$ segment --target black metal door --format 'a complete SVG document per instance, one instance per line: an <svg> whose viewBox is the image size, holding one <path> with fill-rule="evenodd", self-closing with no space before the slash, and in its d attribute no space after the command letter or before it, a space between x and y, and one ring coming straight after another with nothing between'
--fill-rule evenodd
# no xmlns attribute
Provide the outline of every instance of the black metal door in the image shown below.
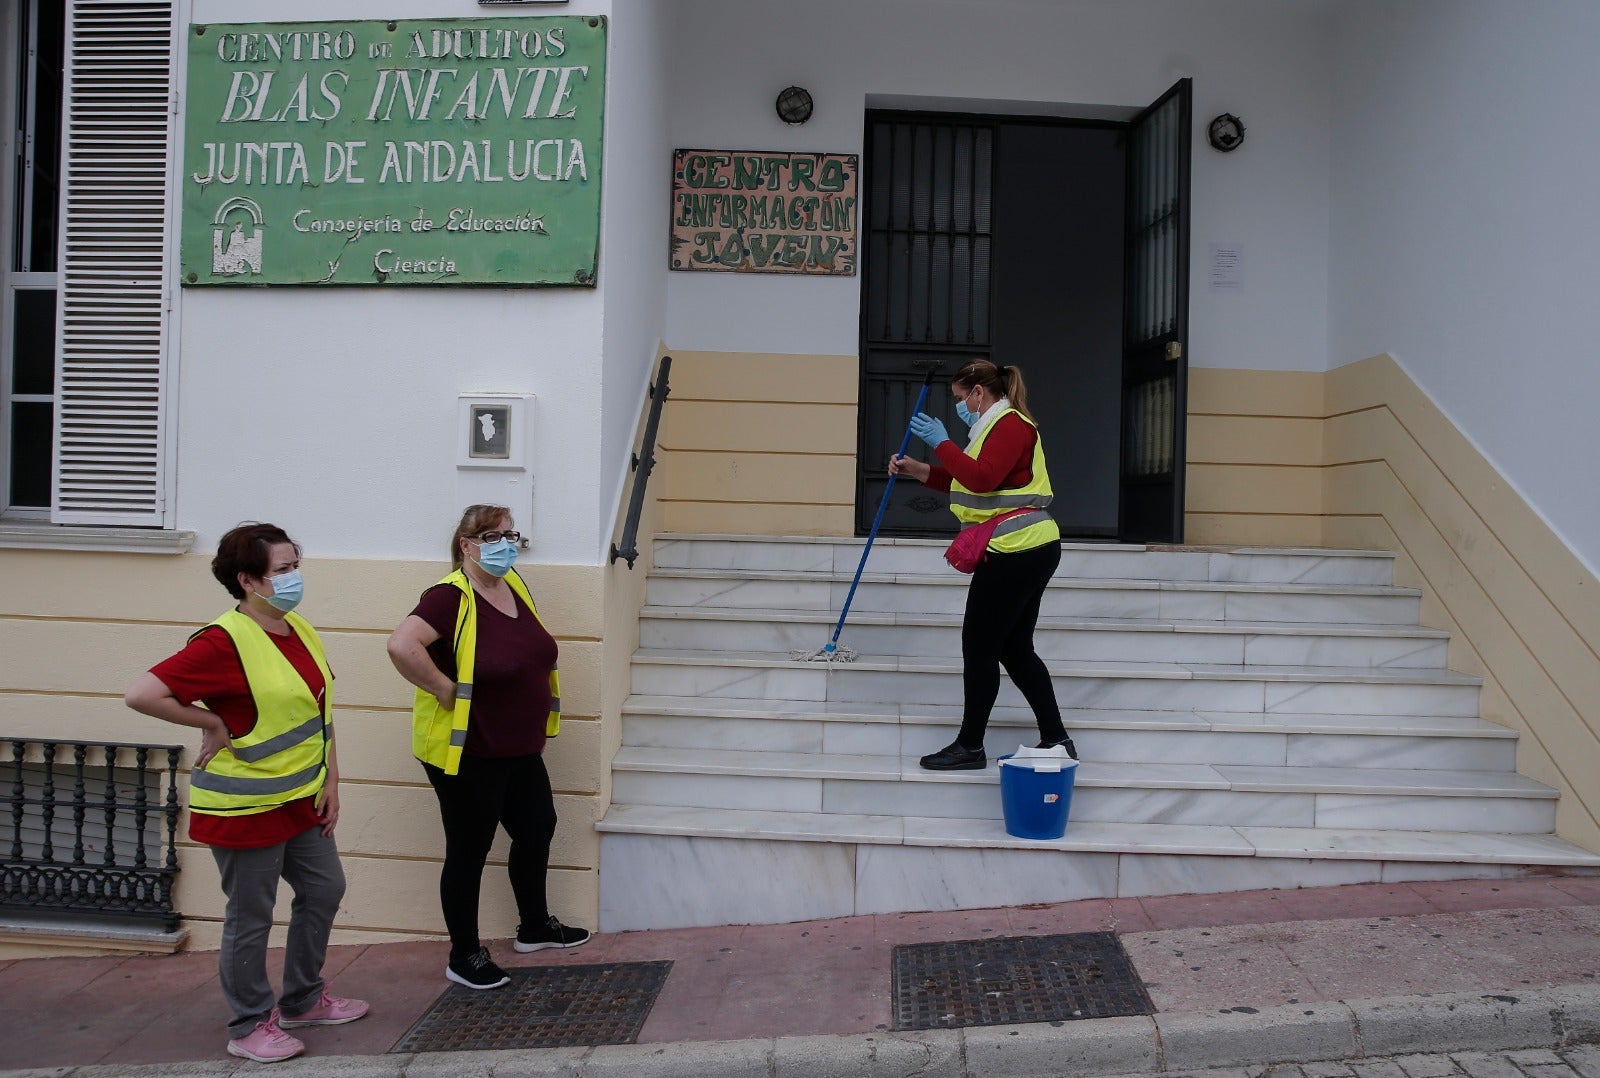
<svg viewBox="0 0 1600 1078"><path fill-rule="evenodd" d="M961 431L947 387L951 375L971 358L988 358L991 346L992 198L995 133L993 125L971 119L869 112L866 118L863 264L865 277L861 316L862 349L856 525L858 535L867 533L887 485L886 465L901 441L927 370L934 369L936 378L924 410L942 417L951 431ZM896 483L879 529L882 534L923 535L953 534L957 528L946 497L911 482Z"/></svg>
<svg viewBox="0 0 1600 1078"><path fill-rule="evenodd" d="M1191 79L1182 79L1137 117L1130 128L1127 150L1126 246L1122 387L1122 446L1119 491L1119 533L1122 540L1177 542L1183 541L1187 368L1186 352L1189 274L1189 194L1192 102Z"/></svg>

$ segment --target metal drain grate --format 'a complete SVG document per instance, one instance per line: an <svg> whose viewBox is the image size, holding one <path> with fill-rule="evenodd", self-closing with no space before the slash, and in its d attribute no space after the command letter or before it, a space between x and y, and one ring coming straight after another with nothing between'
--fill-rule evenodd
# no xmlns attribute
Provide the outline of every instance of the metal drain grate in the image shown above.
<svg viewBox="0 0 1600 1078"><path fill-rule="evenodd" d="M893 993L896 1030L914 1030L1153 1014L1154 1010L1142 983L1114 933L1094 932L1062 935L1016 937L896 946L893 950Z"/></svg>
<svg viewBox="0 0 1600 1078"><path fill-rule="evenodd" d="M512 981L501 989L482 991L453 985L390 1051L413 1052L584 1046L634 1042L672 967L671 961L652 962L556 966L507 970Z"/></svg>

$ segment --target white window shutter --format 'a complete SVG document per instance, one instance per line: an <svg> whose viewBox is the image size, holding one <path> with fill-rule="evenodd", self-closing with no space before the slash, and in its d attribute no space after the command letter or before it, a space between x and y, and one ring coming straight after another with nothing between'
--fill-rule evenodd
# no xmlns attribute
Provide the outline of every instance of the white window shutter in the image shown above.
<svg viewBox="0 0 1600 1078"><path fill-rule="evenodd" d="M174 215L170 188L175 57L173 0L68 0L64 108L57 370L58 399L51 521L66 524L168 525L165 488L168 309L167 249Z"/></svg>

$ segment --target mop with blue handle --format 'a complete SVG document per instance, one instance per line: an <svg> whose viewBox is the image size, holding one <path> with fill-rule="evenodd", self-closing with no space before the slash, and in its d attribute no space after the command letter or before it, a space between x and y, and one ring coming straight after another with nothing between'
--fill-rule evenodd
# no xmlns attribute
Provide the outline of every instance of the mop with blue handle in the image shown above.
<svg viewBox="0 0 1600 1078"><path fill-rule="evenodd" d="M791 652L790 657L799 661L844 662L854 661L858 654L847 645L839 645L838 640L895 482L898 476L891 474L880 503L858 566L832 636L825 646L816 650ZM911 411L912 420L921 411L934 376L934 370L930 368L926 374L916 404ZM912 433L909 419L896 457L905 456Z"/></svg>

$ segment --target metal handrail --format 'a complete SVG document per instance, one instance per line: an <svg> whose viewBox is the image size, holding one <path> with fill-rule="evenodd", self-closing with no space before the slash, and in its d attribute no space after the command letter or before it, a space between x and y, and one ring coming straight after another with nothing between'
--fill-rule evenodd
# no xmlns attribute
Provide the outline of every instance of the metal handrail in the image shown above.
<svg viewBox="0 0 1600 1078"><path fill-rule="evenodd" d="M610 548L610 563L624 557L631 571L639 554L637 547L637 532L642 511L648 478L655 465L654 449L662 405L669 394L668 380L672 358L668 355L662 357L656 380L650 387L651 404L639 453L632 456L632 469L636 474L630 496L628 512L624 524L620 547L614 542Z"/></svg>

